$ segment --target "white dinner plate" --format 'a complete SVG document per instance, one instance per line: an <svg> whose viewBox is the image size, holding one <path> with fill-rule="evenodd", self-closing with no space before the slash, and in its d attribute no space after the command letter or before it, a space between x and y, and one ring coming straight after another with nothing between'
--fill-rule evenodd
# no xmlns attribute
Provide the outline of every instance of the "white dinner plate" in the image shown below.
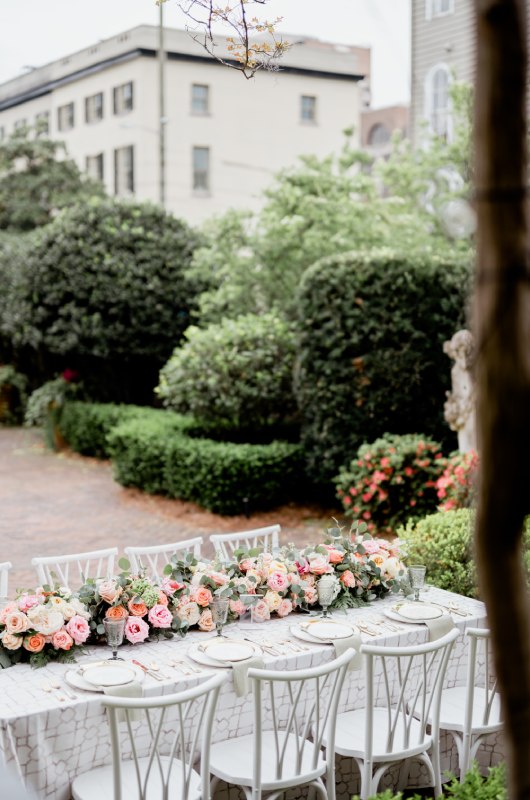
<svg viewBox="0 0 530 800"><path fill-rule="evenodd" d="M355 633L351 625L333 620L323 619L314 619L300 624L300 628L319 641L329 642L338 639L348 638Z"/></svg>
<svg viewBox="0 0 530 800"><path fill-rule="evenodd" d="M331 639L327 640L314 637L299 625L291 625L290 630L293 636L305 642L322 645L325 644L332 644L338 639ZM358 633L358 631L352 624L351 629L351 635Z"/></svg>
<svg viewBox="0 0 530 800"><path fill-rule="evenodd" d="M392 619L403 622L416 623L422 623L427 620L439 618L444 614L443 610L438 607L423 603L409 602L404 602L393 605L389 608L384 609L385 615Z"/></svg>
<svg viewBox="0 0 530 800"><path fill-rule="evenodd" d="M122 686L131 683L135 680L135 672L132 665L125 662L117 661L110 661L107 663L90 665L82 670L84 679L89 683L100 688L104 688L116 686Z"/></svg>
<svg viewBox="0 0 530 800"><path fill-rule="evenodd" d="M103 692L105 687L100 685L98 686L85 679L83 673L77 668L66 671L65 678L66 682L73 688L94 692ZM143 682L145 675L141 669L131 664L126 664L134 673L133 680L137 682ZM101 664L101 662L97 662L97 664Z"/></svg>
<svg viewBox="0 0 530 800"><path fill-rule="evenodd" d="M199 650L205 653L212 659L216 661L232 663L247 660L253 656L255 652L253 645L249 642L244 640L230 640L219 637L219 639L211 639L199 645Z"/></svg>
<svg viewBox="0 0 530 800"><path fill-rule="evenodd" d="M197 642L190 646L187 652L187 656L198 663L211 667L224 668L230 668L236 661L222 661L209 655L209 649L205 650L201 649L201 643ZM264 653L256 643L247 642L252 652L245 660L255 655L261 655Z"/></svg>

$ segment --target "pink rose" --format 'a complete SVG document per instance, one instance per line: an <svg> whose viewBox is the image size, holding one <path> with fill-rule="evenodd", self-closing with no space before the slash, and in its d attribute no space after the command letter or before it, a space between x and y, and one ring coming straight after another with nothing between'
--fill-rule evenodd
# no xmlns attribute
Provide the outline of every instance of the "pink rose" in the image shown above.
<svg viewBox="0 0 530 800"><path fill-rule="evenodd" d="M18 599L18 606L19 610L23 612L27 612L31 608L42 603L45 599L43 595L33 594L22 594Z"/></svg>
<svg viewBox="0 0 530 800"><path fill-rule="evenodd" d="M304 597L305 601L309 604L314 604L318 598L318 594L316 588L313 586L307 586L304 591Z"/></svg>
<svg viewBox="0 0 530 800"><path fill-rule="evenodd" d="M367 554L373 554L379 552L380 548L379 542L374 539L369 539L362 542L363 546Z"/></svg>
<svg viewBox="0 0 530 800"><path fill-rule="evenodd" d="M309 573L309 565L305 559L303 563L296 561L295 563L297 568L300 575L304 575L308 573Z"/></svg>
<svg viewBox="0 0 530 800"><path fill-rule="evenodd" d="M7 615L12 612L19 610L16 601L12 601L6 605L0 612L0 624L5 624L5 620Z"/></svg>
<svg viewBox="0 0 530 800"><path fill-rule="evenodd" d="M328 559L322 555L318 555L310 560L309 567L310 572L316 575L322 575L332 571L332 568L330 567Z"/></svg>
<svg viewBox="0 0 530 800"><path fill-rule="evenodd" d="M213 620L211 612L209 609L205 609L201 614L199 619L198 624L199 629L206 632L213 631L215 628L215 624Z"/></svg>
<svg viewBox="0 0 530 800"><path fill-rule="evenodd" d="M24 633L30 626L28 618L25 614L18 610L13 610L5 616L4 624L7 632L13 634Z"/></svg>
<svg viewBox="0 0 530 800"><path fill-rule="evenodd" d="M344 558L344 554L334 548L330 547L328 551L329 564L337 564L342 562Z"/></svg>
<svg viewBox="0 0 530 800"><path fill-rule="evenodd" d="M149 634L149 625L140 617L131 615L127 618L125 626L125 637L131 644L144 642Z"/></svg>
<svg viewBox="0 0 530 800"><path fill-rule="evenodd" d="M65 629L61 629L53 634L51 642L52 646L56 649L66 650L64 651L70 650L74 643L73 639Z"/></svg>
<svg viewBox="0 0 530 800"><path fill-rule="evenodd" d="M209 578L214 581L217 586L221 586L227 583L229 579L227 575L220 572L213 571L207 573Z"/></svg>
<svg viewBox="0 0 530 800"><path fill-rule="evenodd" d="M170 628L172 621L172 615L166 605L160 604L156 604L149 610L148 619L154 628Z"/></svg>
<svg viewBox="0 0 530 800"><path fill-rule="evenodd" d="M168 596L173 596L177 590L178 591L184 588L185 584L179 582L171 579L167 577L165 577L162 582L162 591Z"/></svg>
<svg viewBox="0 0 530 800"><path fill-rule="evenodd" d="M2 634L1 643L6 650L15 650L19 649L22 645L23 641L23 637L11 634L6 631Z"/></svg>
<svg viewBox="0 0 530 800"><path fill-rule="evenodd" d="M239 616L246 612L246 608L244 604L241 600L230 600L229 604L231 612Z"/></svg>
<svg viewBox="0 0 530 800"><path fill-rule="evenodd" d="M346 588L351 588L355 587L356 583L354 574L350 570L346 570L341 574L340 580Z"/></svg>
<svg viewBox="0 0 530 800"><path fill-rule="evenodd" d="M293 606L291 601L287 599L283 599L280 604L277 610L278 616L282 617L286 616L293 611Z"/></svg>
<svg viewBox="0 0 530 800"><path fill-rule="evenodd" d="M69 621L65 627L67 632L72 638L76 645L81 645L85 643L89 636L91 631L88 622L84 618L79 615L74 615Z"/></svg>
<svg viewBox="0 0 530 800"><path fill-rule="evenodd" d="M97 585L97 590L101 598L106 602L110 604L114 603L115 599L122 593L121 587L117 587L115 580L105 580Z"/></svg>
<svg viewBox="0 0 530 800"><path fill-rule="evenodd" d="M286 590L289 586L289 580L286 574L279 571L274 571L276 572L272 572L268 579L268 585L270 589L277 592L281 592Z"/></svg>
<svg viewBox="0 0 530 800"><path fill-rule="evenodd" d="M196 587L193 593L193 599L199 606L204 607L209 605L213 599L211 591L206 587L201 585Z"/></svg>
<svg viewBox="0 0 530 800"><path fill-rule="evenodd" d="M268 604L265 600L259 600L252 608L252 618L258 621L265 621L270 619L270 610Z"/></svg>
<svg viewBox="0 0 530 800"><path fill-rule="evenodd" d="M239 564L240 570L244 572L248 571L250 569L254 568L256 563L256 559L254 558L244 558Z"/></svg>

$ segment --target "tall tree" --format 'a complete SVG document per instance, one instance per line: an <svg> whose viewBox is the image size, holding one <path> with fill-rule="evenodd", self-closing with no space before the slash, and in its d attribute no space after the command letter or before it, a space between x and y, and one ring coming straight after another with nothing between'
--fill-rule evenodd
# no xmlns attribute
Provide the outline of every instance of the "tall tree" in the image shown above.
<svg viewBox="0 0 530 800"><path fill-rule="evenodd" d="M530 449L530 277L528 258L528 201L527 197L526 96L527 53L525 0L476 0L478 50L475 118L476 196L478 216L475 327L478 346L477 382L479 447L481 455L481 477L476 542L481 593L486 603L504 711L509 763L510 799L530 798L530 605L521 562L522 521L530 511L528 454Z"/></svg>

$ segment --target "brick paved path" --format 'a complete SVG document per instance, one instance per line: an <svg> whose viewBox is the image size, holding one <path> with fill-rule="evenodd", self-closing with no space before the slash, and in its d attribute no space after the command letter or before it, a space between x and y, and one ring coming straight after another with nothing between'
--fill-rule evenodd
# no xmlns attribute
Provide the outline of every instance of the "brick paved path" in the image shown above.
<svg viewBox="0 0 530 800"><path fill-rule="evenodd" d="M277 522L282 525L282 542L294 541L300 544L318 540L321 530L329 524L331 512L291 505L250 517L222 517L203 511L193 504L147 495L133 489L124 489L113 481L111 464L65 452L56 454L45 449L39 431L0 427L0 561L10 560L14 567L10 579L10 594L17 586L33 586L36 579L29 562L33 556L72 553L112 546L140 545L177 541L197 535L207 536L213 532L244 530Z"/></svg>

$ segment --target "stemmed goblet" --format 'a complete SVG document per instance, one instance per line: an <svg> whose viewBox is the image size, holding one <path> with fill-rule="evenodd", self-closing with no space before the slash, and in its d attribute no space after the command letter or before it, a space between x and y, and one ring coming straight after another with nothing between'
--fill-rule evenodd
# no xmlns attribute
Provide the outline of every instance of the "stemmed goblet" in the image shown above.
<svg viewBox="0 0 530 800"><path fill-rule="evenodd" d="M229 608L229 598L223 597L214 597L210 605L211 609L212 619L216 626L217 632L217 636L221 637L223 627L226 622Z"/></svg>
<svg viewBox="0 0 530 800"><path fill-rule="evenodd" d="M105 618L103 621L108 645L111 647L113 655L111 660L124 660L117 656L118 647L123 643L126 621L125 619L113 619Z"/></svg>
<svg viewBox="0 0 530 800"><path fill-rule="evenodd" d="M411 587L414 592L414 601L419 601L420 594L420 590L424 587L425 583L426 567L423 565L410 565L408 568L409 579Z"/></svg>
<svg viewBox="0 0 530 800"><path fill-rule="evenodd" d="M324 617L328 617L328 608L336 597L337 579L332 575L323 575L317 582L317 588L319 604L321 605L323 610L322 615Z"/></svg>

